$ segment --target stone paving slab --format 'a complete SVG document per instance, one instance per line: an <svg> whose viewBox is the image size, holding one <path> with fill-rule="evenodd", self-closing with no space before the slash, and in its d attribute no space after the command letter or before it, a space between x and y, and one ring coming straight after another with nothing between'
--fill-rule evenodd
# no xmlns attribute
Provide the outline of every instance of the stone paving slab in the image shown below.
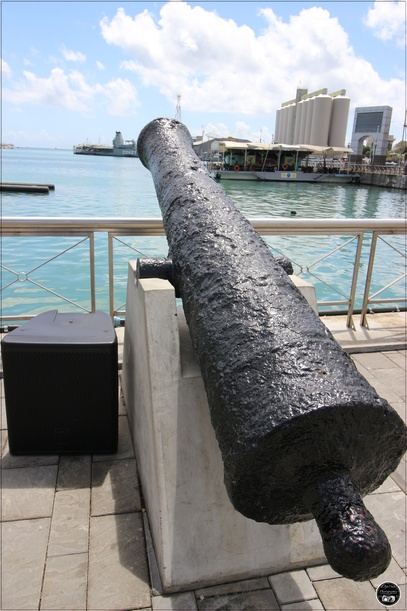
<svg viewBox="0 0 407 611"><path fill-rule="evenodd" d="M392 405L400 401L399 395L389 386L377 378L372 379L374 380L369 380L369 383L373 386L376 391L378 395L385 399Z"/></svg>
<svg viewBox="0 0 407 611"><path fill-rule="evenodd" d="M277 599L278 603L281 605L317 598L317 595L310 579L305 570L298 570L279 574L270 577L269 580Z"/></svg>
<svg viewBox="0 0 407 611"><path fill-rule="evenodd" d="M405 380L400 377L400 369L396 364L394 367L382 368L375 370L375 377L385 384L391 388L393 392L400 396L405 396L406 391L405 386Z"/></svg>
<svg viewBox="0 0 407 611"><path fill-rule="evenodd" d="M368 495L364 500L366 506L373 515L378 524L381 526L386 534L391 545L393 557L401 568L407 568L406 553L406 498L404 493L398 492L399 493L379 494Z"/></svg>
<svg viewBox="0 0 407 611"><path fill-rule="evenodd" d="M150 594L149 579L141 513L127 514L101 516L91 518L90 529L89 564L88 603L89 609L130 609L150 606Z"/></svg>
<svg viewBox="0 0 407 611"><path fill-rule="evenodd" d="M371 580L372 585L376 588L383 582L390 581L399 585L400 586L407 584L407 578L406 574L393 558L392 559L389 566L387 570L378 577ZM406 605L407 607L407 600Z"/></svg>
<svg viewBox="0 0 407 611"><path fill-rule="evenodd" d="M81 456L73 455L64 455L60 457L57 485L57 490L64 490L75 489L90 488L91 482L92 458L90 455Z"/></svg>
<svg viewBox="0 0 407 611"><path fill-rule="evenodd" d="M407 463L406 456L404 456L396 470L391 474L391 477L405 494L407 493Z"/></svg>
<svg viewBox="0 0 407 611"><path fill-rule="evenodd" d="M34 518L50 517L52 513L58 465L51 466L15 469L2 469L2 520L26 520Z"/></svg>
<svg viewBox="0 0 407 611"><path fill-rule="evenodd" d="M321 319L330 330L340 345L348 352L353 354L363 352L381 353L379 351L390 350L394 351L401 350L405 350L407 345L406 322L406 312L393 312L389 313L384 313L368 314L366 318L367 322L367 326L362 327L360 324L360 317L355 315L353 320L354 324L354 328L346 328L346 315L332 316L322 316Z"/></svg>
<svg viewBox="0 0 407 611"><path fill-rule="evenodd" d="M404 369L406 369L406 359L407 361L406 352L404 351L386 351L385 356L391 360L400 367Z"/></svg>
<svg viewBox="0 0 407 611"><path fill-rule="evenodd" d="M376 375L376 372L385 369L389 369L392 367L397 370L399 369L399 366L391 359L387 353L376 352L372 353L364 353L352 355L354 361L363 365L365 369L369 370L373 370L374 375Z"/></svg>
<svg viewBox="0 0 407 611"><path fill-rule="evenodd" d="M406 398L402 399L404 400L394 401L391 404L392 406L403 420L406 421L406 415L407 417L406 410Z"/></svg>
<svg viewBox="0 0 407 611"><path fill-rule="evenodd" d="M136 463L135 459L125 459L119 460L93 463L92 480L92 516L120 513L127 513L137 511L141 511L141 505L140 494Z"/></svg>
<svg viewBox="0 0 407 611"><path fill-rule="evenodd" d="M88 556L87 552L86 553L76 554L65 555L48 558L46 567L40 607L41 611L55 611L59 610L82 611L86 609L87 587L87 578Z"/></svg>
<svg viewBox="0 0 407 611"><path fill-rule="evenodd" d="M22 520L14 522L2 522L2 552L1 556L2 562L1 596L2 609L6 610L29 609L38 609L40 599L43 573L45 564L47 543L49 534L50 518L43 518L31 520Z"/></svg>
<svg viewBox="0 0 407 611"><path fill-rule="evenodd" d="M356 582L342 578L325 581L319 581L314 584L319 598L323 606L326 611L336 611L340 610L355 611L382 610L385 608L377 601L375 590L370 582Z"/></svg>
<svg viewBox="0 0 407 611"><path fill-rule="evenodd" d="M80 489L78 490L65 490L56 492L55 497L51 525L51 529L48 548L48 557L63 555L86 553L88 552L89 521L90 503L90 494L88 489Z"/></svg>
<svg viewBox="0 0 407 611"><path fill-rule="evenodd" d="M308 575L312 582L323 580L327 580L341 577L341 575L335 571L329 564L324 564L326 565L321 565L307 568L306 571Z"/></svg>
<svg viewBox="0 0 407 611"><path fill-rule="evenodd" d="M184 593L167 597L155 596L152 600L152 611L187 611L197 611L198 608L196 602L195 596L193 592Z"/></svg>

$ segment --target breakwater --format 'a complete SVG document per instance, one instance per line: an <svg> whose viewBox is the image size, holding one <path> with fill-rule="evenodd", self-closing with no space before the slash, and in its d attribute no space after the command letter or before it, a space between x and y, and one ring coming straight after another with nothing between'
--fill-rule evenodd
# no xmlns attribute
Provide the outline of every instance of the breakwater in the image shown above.
<svg viewBox="0 0 407 611"><path fill-rule="evenodd" d="M2 182L0 185L0 191L4 192L25 193L43 193L48 194L50 190L55 190L55 185L51 184L31 183Z"/></svg>

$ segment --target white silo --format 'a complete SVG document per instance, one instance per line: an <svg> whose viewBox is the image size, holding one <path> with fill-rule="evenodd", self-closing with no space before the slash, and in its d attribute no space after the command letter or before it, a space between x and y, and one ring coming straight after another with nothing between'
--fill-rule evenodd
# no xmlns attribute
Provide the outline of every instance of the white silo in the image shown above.
<svg viewBox="0 0 407 611"><path fill-rule="evenodd" d="M279 142L283 142L284 134L284 107L283 105L280 109L280 128L278 134L278 140Z"/></svg>
<svg viewBox="0 0 407 611"><path fill-rule="evenodd" d="M301 123L303 111L304 103L305 102L301 101L297 103L296 108L295 126L294 133L294 139L293 144L297 144L301 143L300 137L301 127Z"/></svg>
<svg viewBox="0 0 407 611"><path fill-rule="evenodd" d="M311 142L310 138L312 125L313 115L314 104L315 98L309 98L307 106L308 106L306 124L305 128L304 141L305 144L310 144Z"/></svg>
<svg viewBox="0 0 407 611"><path fill-rule="evenodd" d="M321 94L314 99L312 123L311 122L310 138L309 143L318 146L327 146L328 142L329 130L331 119L332 105L333 101L332 96Z"/></svg>
<svg viewBox="0 0 407 611"><path fill-rule="evenodd" d="M285 105L282 109L282 127L280 137L280 143L285 143L285 140L287 132L287 128L288 110L286 106Z"/></svg>
<svg viewBox="0 0 407 611"><path fill-rule="evenodd" d="M350 98L341 94L333 99L330 127L328 141L328 146L339 147L344 147L345 145L346 135L350 104Z"/></svg>
<svg viewBox="0 0 407 611"><path fill-rule="evenodd" d="M287 117L286 132L286 136L284 140L285 143L289 144L293 144L294 134L294 128L295 104L290 104L287 108Z"/></svg>
<svg viewBox="0 0 407 611"><path fill-rule="evenodd" d="M274 138L275 142L280 142L281 121L281 114L282 110L281 108L276 111L276 118L275 129Z"/></svg>
<svg viewBox="0 0 407 611"><path fill-rule="evenodd" d="M307 120L308 108L308 100L304 100L299 103L302 104L301 119L300 127L299 132L299 144L305 144L305 133Z"/></svg>

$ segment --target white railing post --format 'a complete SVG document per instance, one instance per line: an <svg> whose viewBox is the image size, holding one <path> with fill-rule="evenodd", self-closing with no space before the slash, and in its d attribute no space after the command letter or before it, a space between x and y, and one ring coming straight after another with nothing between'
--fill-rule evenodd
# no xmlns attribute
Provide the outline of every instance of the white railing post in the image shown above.
<svg viewBox="0 0 407 611"><path fill-rule="evenodd" d="M355 326L353 324L353 313L355 301L358 276L360 265L361 256L363 240L363 232L360 232L357 237L357 247L354 264L352 278L351 289L347 319L346 325L349 327Z"/></svg>
<svg viewBox="0 0 407 611"><path fill-rule="evenodd" d="M365 284L364 294L363 298L361 314L360 323L361 326L367 326L366 316L369 300L369 294L374 262L375 255L377 242L378 233L375 231L372 236L368 265Z"/></svg>

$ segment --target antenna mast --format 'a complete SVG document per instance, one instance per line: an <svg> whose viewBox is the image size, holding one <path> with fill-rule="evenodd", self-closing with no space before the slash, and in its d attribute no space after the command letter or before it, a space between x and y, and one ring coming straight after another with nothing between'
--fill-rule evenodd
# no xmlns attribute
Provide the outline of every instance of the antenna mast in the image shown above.
<svg viewBox="0 0 407 611"><path fill-rule="evenodd" d="M181 96L179 93L177 96L176 114L175 118L176 120L181 122L182 121L181 116Z"/></svg>

